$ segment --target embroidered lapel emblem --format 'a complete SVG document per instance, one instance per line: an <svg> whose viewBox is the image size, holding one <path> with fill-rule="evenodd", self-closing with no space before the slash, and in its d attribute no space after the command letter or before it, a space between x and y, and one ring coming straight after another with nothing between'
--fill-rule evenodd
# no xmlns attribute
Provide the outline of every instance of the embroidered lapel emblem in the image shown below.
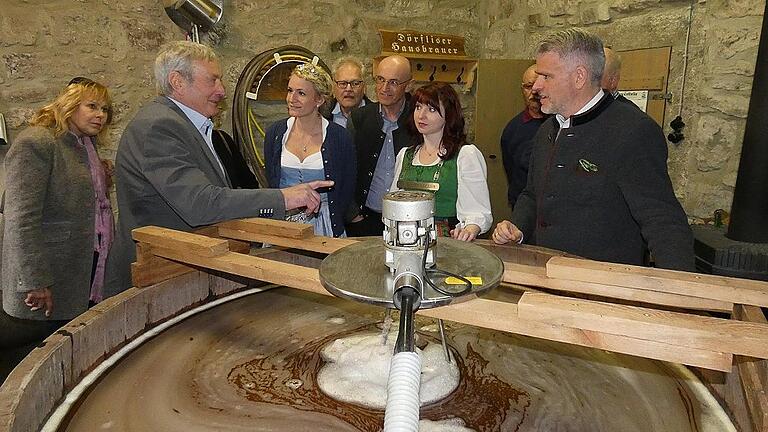
<svg viewBox="0 0 768 432"><path fill-rule="evenodd" d="M579 159L579 163L582 169L587 172L597 172L598 170L598 166L589 161L585 159Z"/></svg>

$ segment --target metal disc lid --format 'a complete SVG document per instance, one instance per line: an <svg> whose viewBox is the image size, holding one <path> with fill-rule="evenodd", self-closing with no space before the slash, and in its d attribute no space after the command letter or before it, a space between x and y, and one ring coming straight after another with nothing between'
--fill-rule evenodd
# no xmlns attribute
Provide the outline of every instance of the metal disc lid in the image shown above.
<svg viewBox="0 0 768 432"><path fill-rule="evenodd" d="M394 308L392 285L393 277L384 260L385 245L381 239L371 239L347 246L327 256L323 261L319 269L320 281L327 290L336 296L383 307ZM437 239L436 268L468 278L479 278L468 293L458 297L451 297L436 291L426 284L419 308L431 308L472 299L478 295L497 286L501 280L503 272L503 262L491 252L477 245L444 237ZM446 284L446 276L434 276L431 281L441 289L455 290L457 286Z"/></svg>

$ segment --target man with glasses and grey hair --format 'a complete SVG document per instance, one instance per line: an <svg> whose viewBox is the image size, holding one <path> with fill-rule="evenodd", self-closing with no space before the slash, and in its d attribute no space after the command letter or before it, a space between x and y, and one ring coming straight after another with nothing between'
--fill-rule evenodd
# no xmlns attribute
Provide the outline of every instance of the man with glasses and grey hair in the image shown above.
<svg viewBox="0 0 768 432"><path fill-rule="evenodd" d="M357 152L357 183L353 203L347 215L346 234L351 237L364 236L380 236L384 230L381 216L383 196L388 192L394 178L396 154L403 148L411 145L414 139L407 126L407 120L413 113L413 107L406 89L412 78L409 59L399 55L394 55L382 59L377 66L374 75L378 102L367 104L363 107L352 111L349 128L352 132Z"/></svg>
<svg viewBox="0 0 768 432"><path fill-rule="evenodd" d="M354 57L349 56L338 59L334 64L332 76L335 83L333 91L336 102L331 111L324 112L323 116L332 121L346 128L352 110L366 105L371 102L365 94L365 83L363 79L365 68L364 64L358 59Z"/></svg>
<svg viewBox="0 0 768 432"><path fill-rule="evenodd" d="M540 128L535 138L527 184L515 205L511 221L502 221L491 236L496 243L528 243L560 250L595 260L640 265L644 264L645 243L659 268L694 271L693 237L684 212L675 196L667 169L667 147L661 128L647 115L625 103L617 103L612 95L603 91L600 84L605 60L602 41L596 36L580 29L570 29L556 33L542 41L537 50L536 61L537 78L533 88L540 96L542 112L552 115Z"/></svg>
<svg viewBox="0 0 768 432"><path fill-rule="evenodd" d="M307 214L317 211L321 200L316 188L333 186L333 181L317 181L282 189L235 189L214 149L212 140L213 126L211 118L218 114L225 92L220 65L215 53L210 47L189 41L177 41L164 45L156 57L154 70L158 97L141 108L123 132L117 152L115 168L119 214L117 234L107 267L107 294L112 295L131 287L130 264L135 261L136 248L131 236L133 228L152 225L187 231L194 228L236 218L255 217L284 218L286 210L305 207Z"/></svg>

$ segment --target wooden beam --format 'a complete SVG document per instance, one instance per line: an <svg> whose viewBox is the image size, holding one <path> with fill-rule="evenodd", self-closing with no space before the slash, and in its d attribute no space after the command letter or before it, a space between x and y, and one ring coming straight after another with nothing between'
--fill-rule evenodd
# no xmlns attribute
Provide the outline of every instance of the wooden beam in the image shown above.
<svg viewBox="0 0 768 432"><path fill-rule="evenodd" d="M136 243L136 259L135 263L140 264L144 264L150 261L156 255L152 254L151 247L148 243Z"/></svg>
<svg viewBox="0 0 768 432"><path fill-rule="evenodd" d="M547 270L544 266L538 267L504 262L503 282L546 288L564 292L579 293L643 303L654 305L660 305L685 309L711 311L731 313L733 307L732 303L671 293L660 292L637 288L561 279L548 277Z"/></svg>
<svg viewBox="0 0 768 432"><path fill-rule="evenodd" d="M314 236L314 229L313 225L262 218L249 218L245 219L239 219L222 222L217 224L218 227L255 234L262 234L283 237L293 239L305 239Z"/></svg>
<svg viewBox="0 0 768 432"><path fill-rule="evenodd" d="M743 395L752 425L753 430L763 432L768 431L768 360L737 356L735 360L738 373L742 386ZM734 312L734 318L750 322L761 323L768 323L765 315L759 307L744 305L736 305Z"/></svg>
<svg viewBox="0 0 768 432"><path fill-rule="evenodd" d="M319 283L319 270L281 262L258 257L230 252L217 257L203 257L187 251L181 251L163 248L153 248L154 252L160 256L170 259L225 272L280 285L283 285L325 295L331 295Z"/></svg>
<svg viewBox="0 0 768 432"><path fill-rule="evenodd" d="M132 274L132 284L136 287L145 287L194 271L194 268L187 265L182 264L157 256L152 253L152 246L148 243L140 242L136 244L137 252L136 262L131 264ZM232 239L225 239L228 245L230 251L248 254L250 250L250 242L243 241ZM220 238L217 226L208 226L193 231L193 233L215 238Z"/></svg>
<svg viewBox="0 0 768 432"><path fill-rule="evenodd" d="M242 241L234 239L227 239L229 246L229 250L233 252L245 253L248 254L251 248L251 243L246 241ZM219 233L218 226L212 225L196 229L192 231L193 233L205 235L209 237L219 238L223 238Z"/></svg>
<svg viewBox="0 0 768 432"><path fill-rule="evenodd" d="M214 257L229 252L229 244L227 240L223 239L218 239L187 232L152 226L137 228L132 231L133 239L139 242L150 243L153 247L160 247L184 249L194 253L199 256Z"/></svg>
<svg viewBox="0 0 768 432"><path fill-rule="evenodd" d="M445 319L461 323L569 343L662 360L682 363L717 370L730 370L732 358L730 354L693 349L686 349L653 341L649 341L618 336L602 332L586 331L519 319L516 304L483 299L476 299L439 308L418 310L421 315ZM234 253L229 253L216 257L200 257L188 252L153 247L154 252L166 258L187 262L192 264L324 295L331 295L321 286L318 270L262 258Z"/></svg>
<svg viewBox="0 0 768 432"><path fill-rule="evenodd" d="M737 356L735 360L739 377L741 380L743 393L754 431L768 431L768 396L766 393L766 383L760 376L765 373L766 365L766 360L752 358L741 356Z"/></svg>
<svg viewBox="0 0 768 432"><path fill-rule="evenodd" d="M768 325L693 315L683 313L662 311L654 309L577 299L541 293L526 292L518 302L520 318L537 321L542 321L569 327L602 332L645 340L662 341L667 344L710 351L726 352L768 359Z"/></svg>
<svg viewBox="0 0 768 432"><path fill-rule="evenodd" d="M504 261L505 269L503 277L504 282L523 285L543 287L560 291L580 293L622 299L630 301L688 309L731 313L733 304L721 301L640 289L593 283L569 281L547 277L546 263L550 258L563 255L562 252L524 245L514 247L494 245L486 241L478 241L479 244L495 253ZM261 233L254 233L226 228L220 224L219 234L224 237L250 241L270 243L274 245L330 254L341 248L358 241L351 239L343 239L315 236L299 241Z"/></svg>
<svg viewBox="0 0 768 432"><path fill-rule="evenodd" d="M765 315L762 309L759 307L748 305L739 304L734 307L734 313L733 317L739 320L758 323L768 323L768 320Z"/></svg>
<svg viewBox="0 0 768 432"><path fill-rule="evenodd" d="M497 245L486 240L476 240L475 243L489 250L498 256L504 263L505 269L503 277L504 282L514 284L536 287L541 287L564 292L577 293L625 300L627 301L666 306L675 308L732 313L733 303L671 293L660 292L643 289L590 282L575 281L549 277L547 273L547 262L554 257L562 257L579 258L559 251L528 245Z"/></svg>
<svg viewBox="0 0 768 432"><path fill-rule="evenodd" d="M681 347L660 342L639 339L602 332L567 327L544 322L523 319L519 317L517 304L479 298L468 302L456 303L438 308L419 310L418 314L480 327L528 336L641 357L683 364L721 371L730 371L732 366L732 355L728 353Z"/></svg>
<svg viewBox="0 0 768 432"><path fill-rule="evenodd" d="M196 270L188 265L178 263L152 254L152 246L148 243L140 242L136 244L137 251L136 262L131 264L132 274L132 284L136 287L145 287L191 272ZM246 253L250 252L250 242L241 241L233 239L224 239L228 244L228 249L233 252ZM209 237L220 238L217 226L208 226L194 230L193 233Z"/></svg>
<svg viewBox="0 0 768 432"><path fill-rule="evenodd" d="M768 282L732 278L715 275L709 275L620 264L577 259L566 257L552 257L547 264L547 277L636 288L654 291L678 294L733 303L768 307Z"/></svg>
<svg viewBox="0 0 768 432"><path fill-rule="evenodd" d="M132 283L134 287L146 287L194 271L195 269L187 265L179 263L154 255L150 258L146 258L140 262L132 263L131 267ZM139 246L144 245L139 242Z"/></svg>
<svg viewBox="0 0 768 432"><path fill-rule="evenodd" d="M330 254L343 247L357 242L357 240L346 239L318 236L312 236L307 238L299 239L287 238L274 235L235 230L220 226L219 229L219 234L223 237L254 242L268 243L272 245Z"/></svg>
<svg viewBox="0 0 768 432"><path fill-rule="evenodd" d="M630 334L618 334L610 329L575 328L523 317L517 304L484 299L477 299L440 308L418 311L423 315L437 317L463 323L526 335L656 359L676 362L718 370L730 370L732 361L731 353L714 346L685 346L675 343L669 343L665 334L655 334L653 338L641 333L641 338ZM181 242L152 244L151 252L164 258L276 284L283 285L325 295L331 295L321 286L317 269L231 252L213 257L201 256ZM313 250L304 246L309 243L315 247L335 250L346 244L353 244L355 240L312 237L304 240L285 239L281 244ZM229 237L228 228L220 228L220 234ZM238 232L238 234L249 235L253 233Z"/></svg>
<svg viewBox="0 0 768 432"><path fill-rule="evenodd" d="M504 262L505 270L503 277L503 282L532 286L543 287L560 291L580 293L686 309L711 311L731 313L733 305L727 302L639 289L592 283L568 281L546 277L546 261L555 256L559 256L558 252L536 247L525 246L513 247L493 245L486 241L479 244L500 256ZM220 224L219 233L222 237L258 242L263 242L284 247L289 247L329 254L343 247L357 242L357 240L313 236L300 241L262 233L256 233L226 228Z"/></svg>

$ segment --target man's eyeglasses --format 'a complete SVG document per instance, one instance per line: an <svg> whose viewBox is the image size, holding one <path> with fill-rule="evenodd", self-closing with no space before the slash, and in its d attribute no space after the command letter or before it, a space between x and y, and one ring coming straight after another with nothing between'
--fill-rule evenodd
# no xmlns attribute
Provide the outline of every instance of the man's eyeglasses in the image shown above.
<svg viewBox="0 0 768 432"><path fill-rule="evenodd" d="M335 81L336 84L339 89L346 89L348 85L349 86L354 89L358 88L363 84L363 80L357 80L349 81L341 80L339 81Z"/></svg>
<svg viewBox="0 0 768 432"><path fill-rule="evenodd" d="M390 79L388 80L381 76L376 76L375 78L376 84L379 86L396 87L406 84L410 81L410 79L402 81L399 81L395 79Z"/></svg>

